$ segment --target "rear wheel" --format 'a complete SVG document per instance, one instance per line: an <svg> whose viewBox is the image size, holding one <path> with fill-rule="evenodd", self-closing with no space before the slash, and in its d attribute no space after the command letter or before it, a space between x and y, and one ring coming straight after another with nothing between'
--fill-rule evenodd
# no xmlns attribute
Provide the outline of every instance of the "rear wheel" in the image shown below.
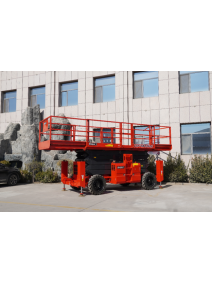
<svg viewBox="0 0 212 282"><path fill-rule="evenodd" d="M148 172L144 174L142 178L142 187L146 190L150 190L154 189L157 183L156 177L153 173L149 172Z"/></svg>
<svg viewBox="0 0 212 282"><path fill-rule="evenodd" d="M106 181L103 176L99 175L93 175L89 180L88 185L88 189L91 194L95 195L99 195L103 193L104 191L105 193L106 187Z"/></svg>
<svg viewBox="0 0 212 282"><path fill-rule="evenodd" d="M17 185L18 181L18 178L16 174L11 174L9 177L8 181L8 185L12 186Z"/></svg>

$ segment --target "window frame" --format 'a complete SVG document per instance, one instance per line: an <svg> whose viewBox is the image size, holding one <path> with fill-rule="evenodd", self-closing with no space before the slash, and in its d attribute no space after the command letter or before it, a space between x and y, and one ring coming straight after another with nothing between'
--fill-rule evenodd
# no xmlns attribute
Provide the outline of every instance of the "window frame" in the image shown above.
<svg viewBox="0 0 212 282"><path fill-rule="evenodd" d="M211 144L212 146L211 133L211 122L197 122L193 123L183 123L181 124L180 122L180 135L181 151L181 155L189 155L187 156L196 155L207 155L205 154L194 154L193 151L193 135L208 134L210 134L210 146L211 150L212 148ZM210 131L205 133L186 133L182 134L181 126L184 125L190 125L194 124L193 125L201 124L205 124L208 123L210 124ZM190 136L191 144L190 143L191 147L191 154L187 154L183 153L182 146L183 146L182 141L182 136ZM212 151L211 152L212 154Z"/></svg>
<svg viewBox="0 0 212 282"><path fill-rule="evenodd" d="M110 74L108 75L93 77L93 103L96 104L111 102L115 102L116 100L116 74ZM110 85L114 85L115 89L115 100L111 101L104 102L103 99L103 86L105 85L99 86L96 87L99 88L101 87L102 88L101 95L102 101L100 102L96 102L95 99L95 95L96 91L95 82L97 79L105 78L109 78L107 77L114 77L115 79L115 84L107 84Z"/></svg>
<svg viewBox="0 0 212 282"><path fill-rule="evenodd" d="M31 98L32 96L36 96L36 104L37 102L37 96L40 95L44 95L45 99L45 107L43 108L39 108L42 110L44 110L46 108L46 85L39 85L41 86L30 87L29 90L28 96L29 100L28 98L28 103L29 107L35 107L33 106L32 105ZM31 92L32 90L38 88L42 88L40 87L45 87L45 92L44 94L40 94L32 95ZM36 105L38 105L37 103Z"/></svg>
<svg viewBox="0 0 212 282"><path fill-rule="evenodd" d="M202 90L196 92L201 92L210 91L210 75L209 71L195 71L191 73L181 74L180 75L180 71L178 71L179 88L179 94L195 93L196 91L191 92L191 80L190 78L191 74L206 72L208 72L208 90ZM189 75L189 92L187 92L181 93L181 76L187 76L185 75Z"/></svg>
<svg viewBox="0 0 212 282"><path fill-rule="evenodd" d="M158 97L159 95L159 71L157 71L158 73L158 78L157 76L158 82L158 94L157 96L149 97L144 97L143 86L143 81L155 79L157 78L151 78L135 81L134 78L134 74L138 73L147 72L149 71L133 71L132 75L133 77L132 76L133 80L133 99L140 99L149 98ZM141 91L142 89L141 95L142 93L142 97L136 98L135 97L135 82L140 82L142 83L142 87Z"/></svg>
<svg viewBox="0 0 212 282"><path fill-rule="evenodd" d="M116 135L115 131L115 127L111 128L106 128L108 127L104 128L103 128L103 143L108 144L116 144L116 138L114 137L116 137L115 133ZM98 143L96 139L97 138L101 139L100 138L100 135L99 136L95 136L95 132L96 133L100 132L98 133L100 134L101 128L93 128L93 141L97 143ZM111 136L106 136L104 136L104 133L107 134L110 134L111 135L112 131L113 132L113 143L111 142L104 142L104 137L109 137L111 138L109 139L110 138L105 138L105 140L110 140L112 141L112 140ZM104 130L108 130L107 129L109 130L110 129L111 131L106 131L104 132Z"/></svg>
<svg viewBox="0 0 212 282"><path fill-rule="evenodd" d="M15 89L16 90L2 91L1 94L1 113L13 113L17 111L17 90ZM4 100L8 100L13 99L15 98L8 98L4 99L4 95L7 93L12 93L10 92L15 92L15 95L16 107L15 111L9 112L11 111L6 112L5 110L4 112Z"/></svg>
<svg viewBox="0 0 212 282"><path fill-rule="evenodd" d="M74 91L77 90L77 95L79 95L79 84L78 80L74 80L72 81L64 82L60 82L59 85L59 107L67 107L78 106L79 104L79 100L76 102L78 102L77 105L68 105L68 93L67 96L67 104L66 106L62 106L62 92ZM62 91L62 86L63 84L76 83L76 82L78 83L77 88L78 89L74 89L66 90ZM78 97L79 99L79 96Z"/></svg>

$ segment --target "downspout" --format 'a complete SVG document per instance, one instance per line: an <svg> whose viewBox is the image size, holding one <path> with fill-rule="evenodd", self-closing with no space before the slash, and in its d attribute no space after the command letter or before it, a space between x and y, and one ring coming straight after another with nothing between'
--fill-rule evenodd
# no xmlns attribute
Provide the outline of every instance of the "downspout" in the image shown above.
<svg viewBox="0 0 212 282"><path fill-rule="evenodd" d="M55 101L56 97L55 99L56 95L56 71L54 71L54 113L53 113L55 117Z"/></svg>

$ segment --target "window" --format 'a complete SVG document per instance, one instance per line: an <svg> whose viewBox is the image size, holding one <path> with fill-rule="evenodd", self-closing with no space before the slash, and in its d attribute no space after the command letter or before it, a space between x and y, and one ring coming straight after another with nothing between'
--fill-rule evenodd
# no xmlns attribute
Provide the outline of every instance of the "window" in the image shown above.
<svg viewBox="0 0 212 282"><path fill-rule="evenodd" d="M198 71L180 71L180 94L184 93L188 93L201 91L205 91L209 90L209 72L207 71L200 72Z"/></svg>
<svg viewBox="0 0 212 282"><path fill-rule="evenodd" d="M103 139L103 143L111 143L111 136L111 130L113 130L113 134L115 133L115 129L108 128L104 128L103 130ZM94 142L99 143L100 143L100 129L94 129ZM115 137L113 140L113 144L115 144ZM116 136L114 135L113 135L114 137ZM107 137L107 138L104 138L105 137ZM108 137L110 137L109 139Z"/></svg>
<svg viewBox="0 0 212 282"><path fill-rule="evenodd" d="M158 71L150 71L146 72L138 72L134 73L134 99L140 98L153 97L158 96Z"/></svg>
<svg viewBox="0 0 212 282"><path fill-rule="evenodd" d="M138 127L134 127L134 135L135 137L134 144L149 144L149 134L150 130L149 127L143 126L136 126ZM155 126L155 144L159 144L160 140L160 131L159 127Z"/></svg>
<svg viewBox="0 0 212 282"><path fill-rule="evenodd" d="M94 102L97 103L113 101L115 101L115 76L110 76L112 77L107 77L95 79L95 89Z"/></svg>
<svg viewBox="0 0 212 282"><path fill-rule="evenodd" d="M9 112L15 112L16 110L16 91L9 91L11 92L7 92L3 93L3 111L4 113Z"/></svg>
<svg viewBox="0 0 212 282"><path fill-rule="evenodd" d="M32 88L30 91L30 106L33 107L36 105L40 105L40 109L44 109L45 107L45 86L43 87Z"/></svg>
<svg viewBox="0 0 212 282"><path fill-rule="evenodd" d="M204 123L200 124L189 124L181 125L181 138L182 154L211 154L211 144L210 123Z"/></svg>
<svg viewBox="0 0 212 282"><path fill-rule="evenodd" d="M71 106L78 105L78 82L73 82L69 83L65 83L61 84L61 95L60 106Z"/></svg>

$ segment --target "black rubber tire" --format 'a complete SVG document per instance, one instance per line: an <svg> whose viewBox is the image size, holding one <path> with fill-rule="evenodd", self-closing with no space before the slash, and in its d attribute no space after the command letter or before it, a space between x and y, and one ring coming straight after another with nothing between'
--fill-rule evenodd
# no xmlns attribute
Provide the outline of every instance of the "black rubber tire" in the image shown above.
<svg viewBox="0 0 212 282"><path fill-rule="evenodd" d="M99 175L93 175L89 180L88 185L88 189L91 194L95 195L99 195L105 192L106 188L106 181L103 176Z"/></svg>
<svg viewBox="0 0 212 282"><path fill-rule="evenodd" d="M10 186L13 186L17 185L18 181L18 178L17 174L14 173L9 176L7 184Z"/></svg>
<svg viewBox="0 0 212 282"><path fill-rule="evenodd" d="M151 172L147 172L143 175L142 180L142 187L146 190L151 190L155 188L157 184L156 176L152 173Z"/></svg>

